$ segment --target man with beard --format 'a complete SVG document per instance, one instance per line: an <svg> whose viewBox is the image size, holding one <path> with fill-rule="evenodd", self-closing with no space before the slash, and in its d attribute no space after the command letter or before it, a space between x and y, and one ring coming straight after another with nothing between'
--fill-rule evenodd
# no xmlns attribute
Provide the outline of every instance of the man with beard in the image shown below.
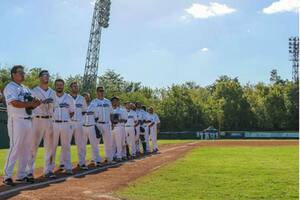
<svg viewBox="0 0 300 200"><path fill-rule="evenodd" d="M53 127L54 135L53 164L55 167L55 161L56 151L60 137L61 145L61 159L60 168L65 170L65 173L69 175L74 174L72 173L71 154L70 155L71 142L72 128L71 119L74 115L75 109L75 103L73 98L68 94L64 93L64 81L61 79L57 79L55 82L55 87L56 95L54 103Z"/></svg>
<svg viewBox="0 0 300 200"><path fill-rule="evenodd" d="M42 70L39 74L40 84L31 91L33 95L42 101L42 104L33 110L34 117L33 118L33 136L31 140L31 156L29 160L28 169L29 167L29 172L28 177L33 178L34 172L34 164L39 146L43 138L45 152L44 176L47 178L56 178L53 172L54 168L52 163L53 159L52 157L53 151L53 124L52 120L53 112L53 104L55 97L55 91L51 89L48 85L50 76L48 70Z"/></svg>

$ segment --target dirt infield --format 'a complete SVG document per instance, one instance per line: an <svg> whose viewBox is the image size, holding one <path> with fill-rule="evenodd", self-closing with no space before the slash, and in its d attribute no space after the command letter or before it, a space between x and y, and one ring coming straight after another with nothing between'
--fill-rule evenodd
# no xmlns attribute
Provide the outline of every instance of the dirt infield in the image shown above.
<svg viewBox="0 0 300 200"><path fill-rule="evenodd" d="M213 147L218 146L222 147L243 146L277 146L298 145L298 140L265 140L261 141L257 140L245 140L233 141L207 141L184 143L179 144L165 145L161 147L160 154L151 155L132 161L128 161L123 163L119 163L109 167L105 166L101 168L91 168L88 172L76 170L76 175L69 177L59 175L57 180L47 180L40 177L35 185L19 185L15 187L7 187L0 184L0 199L11 197L13 199L55 199L118 199L112 196L111 193L123 187L125 187L131 182L155 170L180 158L193 149L197 147ZM39 169L37 173L42 172Z"/></svg>

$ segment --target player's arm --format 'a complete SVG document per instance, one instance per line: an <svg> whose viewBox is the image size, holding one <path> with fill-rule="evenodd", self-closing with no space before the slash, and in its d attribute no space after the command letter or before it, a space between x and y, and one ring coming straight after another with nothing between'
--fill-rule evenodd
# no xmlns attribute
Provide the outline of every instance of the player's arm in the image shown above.
<svg viewBox="0 0 300 200"><path fill-rule="evenodd" d="M69 97L70 101L69 113L71 118L74 116L75 110L75 101L74 100L71 96Z"/></svg>
<svg viewBox="0 0 300 200"><path fill-rule="evenodd" d="M31 102L23 102L18 100L14 100L9 103L10 104L15 107L18 108L35 108L37 107L42 103L38 100L36 99Z"/></svg>

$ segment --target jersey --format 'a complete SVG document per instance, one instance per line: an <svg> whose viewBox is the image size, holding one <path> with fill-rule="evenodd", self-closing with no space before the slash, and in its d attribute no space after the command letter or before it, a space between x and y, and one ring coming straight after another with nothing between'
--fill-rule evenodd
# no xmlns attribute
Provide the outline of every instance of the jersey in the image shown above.
<svg viewBox="0 0 300 200"><path fill-rule="evenodd" d="M91 105L95 107L95 117L96 117L98 122L106 123L110 123L110 117L113 111L111 101L105 98L103 99L94 99L91 103Z"/></svg>
<svg viewBox="0 0 300 200"><path fill-rule="evenodd" d="M69 121L71 120L70 115L70 113L75 112L75 102L73 98L68 94L65 93L60 97L56 95L54 103L54 114L53 116L54 120L63 121Z"/></svg>
<svg viewBox="0 0 300 200"><path fill-rule="evenodd" d="M83 122L83 117L82 112L86 112L87 110L87 106L86 101L84 97L80 95L75 96L77 97L71 97L74 99L75 103L75 112L73 117L72 118L73 121Z"/></svg>
<svg viewBox="0 0 300 200"><path fill-rule="evenodd" d="M9 117L26 118L31 116L27 114L25 110L25 108L17 108L12 105L11 102L15 101L19 101L24 102L26 101L24 97L27 95L31 95L31 91L28 88L21 84L19 84L15 82L11 82L7 84L4 90L4 95L6 100L7 108L7 112Z"/></svg>
<svg viewBox="0 0 300 200"><path fill-rule="evenodd" d="M126 125L126 126L130 127L134 127L136 123L138 120L137 113L135 111L131 110L129 110L128 112L127 110L128 119Z"/></svg>
<svg viewBox="0 0 300 200"><path fill-rule="evenodd" d="M54 90L50 88L46 91L39 86L37 86L31 90L32 95L41 100L44 101L46 100L48 102L43 103L32 111L35 116L53 116L54 102L56 95Z"/></svg>

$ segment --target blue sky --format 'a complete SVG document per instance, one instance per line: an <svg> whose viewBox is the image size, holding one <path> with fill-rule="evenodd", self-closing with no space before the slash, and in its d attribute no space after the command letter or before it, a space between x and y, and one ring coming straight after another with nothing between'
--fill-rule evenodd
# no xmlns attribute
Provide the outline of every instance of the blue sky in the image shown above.
<svg viewBox="0 0 300 200"><path fill-rule="evenodd" d="M108 69L112 69L124 76L126 80L139 81L147 86L156 87L168 86L174 83L182 83L186 81L194 81L202 86L210 84L219 76L224 74L234 77L238 77L242 83L263 81L268 82L270 71L276 67L283 78L291 79L291 64L288 60L288 37L298 35L298 0L187 0L112 0L110 27L103 32L99 74ZM93 0L1 0L0 5L0 61L1 65L23 64L27 66L43 66L47 68L53 73L58 73L63 76L78 74L83 74L93 8Z"/></svg>

